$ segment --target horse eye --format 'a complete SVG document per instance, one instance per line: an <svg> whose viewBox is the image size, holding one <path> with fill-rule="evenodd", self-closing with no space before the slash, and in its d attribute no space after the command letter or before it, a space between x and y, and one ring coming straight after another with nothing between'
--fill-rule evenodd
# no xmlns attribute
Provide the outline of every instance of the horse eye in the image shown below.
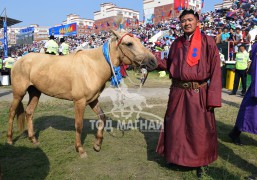
<svg viewBox="0 0 257 180"><path fill-rule="evenodd" d="M134 45L130 42L125 45L129 47L131 46Z"/></svg>

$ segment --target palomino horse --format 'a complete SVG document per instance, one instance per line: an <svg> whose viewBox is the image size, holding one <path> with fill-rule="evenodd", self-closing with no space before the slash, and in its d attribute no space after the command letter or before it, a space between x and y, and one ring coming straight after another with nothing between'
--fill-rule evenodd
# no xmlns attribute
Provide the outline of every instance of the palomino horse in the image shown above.
<svg viewBox="0 0 257 180"><path fill-rule="evenodd" d="M81 141L81 136L83 125L83 118L86 105L89 105L98 116L101 122L96 135L96 140L94 144L94 149L100 152L103 136L103 129L105 122L105 117L103 112L98 103L98 97L105 87L105 83L109 80L112 75L111 67L108 63L103 54L102 46L99 48L79 51L75 53L64 56L58 56L36 53L31 53L23 57L17 61L12 69L11 73L13 93L13 99L9 113L9 126L7 136L7 143L12 144L13 128L13 123L15 115L17 114L18 124L21 129L23 128L25 119L27 120L28 134L29 139L35 144L37 144L37 140L34 134L32 117L39 100L41 93L57 98L69 100L74 102L76 138L75 146L81 157L86 157L87 155L82 146ZM125 32L112 31L114 36L109 43L109 50L110 60L113 66L119 66L122 62L125 64L135 66L145 65L150 70L157 68L157 61L153 54L144 47L139 40L132 35ZM23 107L22 100L28 90L29 96L29 102L25 111Z"/></svg>

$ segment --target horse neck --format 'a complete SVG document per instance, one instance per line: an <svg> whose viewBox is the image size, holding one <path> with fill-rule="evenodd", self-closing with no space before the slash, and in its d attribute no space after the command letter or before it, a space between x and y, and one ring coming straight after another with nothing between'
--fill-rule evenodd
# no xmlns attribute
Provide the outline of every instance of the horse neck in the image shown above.
<svg viewBox="0 0 257 180"><path fill-rule="evenodd" d="M119 55L119 51L120 51L118 47L117 49L117 43L116 41L112 41L110 40L109 52L110 60L113 66L120 66L121 62ZM100 61L106 61L108 63L106 59L103 54L103 46L99 47L92 50L96 52L94 53L100 56L98 57L102 60Z"/></svg>
<svg viewBox="0 0 257 180"><path fill-rule="evenodd" d="M93 55L92 59L97 59L97 63L99 63L95 66L98 67L102 70L98 70L101 71L101 74L99 74L99 78L103 79L107 81L109 80L112 75L112 72L110 64L107 61L103 54L103 48L101 45L101 47L89 50L93 53L90 54ZM110 44L109 52L110 60L113 66L119 66L121 63L119 59L119 51L117 47L116 46L116 41L111 41Z"/></svg>
<svg viewBox="0 0 257 180"><path fill-rule="evenodd" d="M110 54L109 52L110 56L110 59L114 67L115 66L120 66L121 62L119 54L120 52L119 48L117 46L117 41L110 41L110 45L109 48Z"/></svg>

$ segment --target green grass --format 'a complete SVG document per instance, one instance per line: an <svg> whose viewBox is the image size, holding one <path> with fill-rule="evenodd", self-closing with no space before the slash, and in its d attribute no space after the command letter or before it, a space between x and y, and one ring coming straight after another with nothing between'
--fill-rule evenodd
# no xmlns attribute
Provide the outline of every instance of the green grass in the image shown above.
<svg viewBox="0 0 257 180"><path fill-rule="evenodd" d="M34 116L34 128L37 136L40 143L39 147L34 147L27 138L25 133L20 133L15 122L14 131L14 138L15 144L11 146L5 144L8 121L8 112L9 102L0 102L0 161L2 168L2 173L3 179L93 179L186 179L196 179L195 170L167 165L164 159L155 153L155 150L159 136L159 132L141 132L138 130L129 130L122 132L116 129L112 132L104 132L104 140L101 151L97 153L92 149L96 131L91 129L89 120L97 120L96 116L88 106L84 116L84 125L82 137L83 142L83 146L87 152L88 158L82 160L75 151L75 136L73 103L61 100L52 100L54 101L40 102ZM209 166L209 174L202 179L232 180L243 179L251 175L257 175L257 136L251 134L243 133L241 137L246 146L237 146L231 143L227 135L233 126L238 112L239 103L224 101L223 107L215 110L217 122L219 143L219 159ZM148 104L159 104L152 108L144 107L143 111L152 113L158 116L163 117L165 113L167 101L156 98L146 100ZM112 108L110 101L106 100L100 104L102 108L105 112L109 112ZM158 81L158 73L153 73L149 75L149 87L155 79L154 83ZM110 112L107 117L114 120L114 129L118 120L125 120L120 118L115 118ZM160 84L164 87L170 87L167 83L169 80L166 76ZM141 119L149 119L148 115L142 114ZM136 115L134 113L131 119L135 119Z"/></svg>
<svg viewBox="0 0 257 180"><path fill-rule="evenodd" d="M149 73L146 81L145 82L144 87L147 88L167 87L169 87L171 84L171 80L169 78L168 74L164 77L159 77L159 71L156 70ZM128 77L124 78L124 80L125 84L129 87L133 87L135 88L138 87L133 84L140 84L140 79L139 81L140 75L138 72L138 71L129 70L128 72L127 70ZM107 87L109 84L110 83L107 83Z"/></svg>

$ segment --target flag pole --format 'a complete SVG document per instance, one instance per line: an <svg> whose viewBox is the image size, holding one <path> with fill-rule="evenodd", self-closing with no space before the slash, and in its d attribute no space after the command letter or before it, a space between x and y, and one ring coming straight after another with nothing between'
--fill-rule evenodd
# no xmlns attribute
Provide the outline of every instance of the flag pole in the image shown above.
<svg viewBox="0 0 257 180"><path fill-rule="evenodd" d="M7 17L6 8L4 8L3 13L2 11L1 16L4 12L4 18L2 24L3 22L4 36L4 58L7 58L8 56L8 41L7 26Z"/></svg>

